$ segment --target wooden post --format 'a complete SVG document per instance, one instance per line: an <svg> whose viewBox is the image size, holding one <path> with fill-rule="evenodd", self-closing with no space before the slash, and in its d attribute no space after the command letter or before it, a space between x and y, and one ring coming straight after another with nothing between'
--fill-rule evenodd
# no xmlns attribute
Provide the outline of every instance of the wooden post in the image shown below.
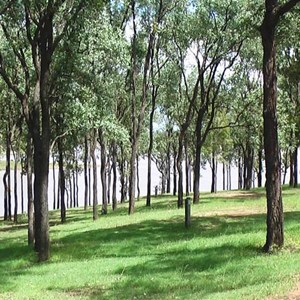
<svg viewBox="0 0 300 300"><path fill-rule="evenodd" d="M190 227L191 223L191 198L189 197L188 196L185 200L185 227L188 228Z"/></svg>

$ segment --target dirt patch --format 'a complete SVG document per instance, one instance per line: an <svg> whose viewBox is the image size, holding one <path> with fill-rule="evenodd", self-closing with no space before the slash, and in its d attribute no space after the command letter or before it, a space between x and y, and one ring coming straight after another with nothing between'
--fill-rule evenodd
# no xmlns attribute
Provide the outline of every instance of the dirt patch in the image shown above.
<svg viewBox="0 0 300 300"><path fill-rule="evenodd" d="M222 196L222 198L239 199L257 199L263 197L265 197L265 193L263 192L244 191L230 191L228 192L220 192L216 195L218 196Z"/></svg>
<svg viewBox="0 0 300 300"><path fill-rule="evenodd" d="M200 216L206 217L217 216L221 216L235 218L244 217L261 214L265 213L265 210L257 208L257 209L251 208L253 209L237 209L231 208L233 209L226 209L220 210L213 212L204 212L194 213L193 216L197 216L202 217Z"/></svg>
<svg viewBox="0 0 300 300"><path fill-rule="evenodd" d="M296 286L290 291L285 294L287 295L279 296L270 296L265 300L299 300L300 298L300 284L299 277Z"/></svg>

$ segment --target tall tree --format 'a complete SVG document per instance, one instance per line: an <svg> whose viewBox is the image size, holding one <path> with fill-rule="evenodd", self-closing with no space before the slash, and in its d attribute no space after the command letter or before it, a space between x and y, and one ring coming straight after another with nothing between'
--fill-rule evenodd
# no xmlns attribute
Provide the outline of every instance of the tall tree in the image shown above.
<svg viewBox="0 0 300 300"><path fill-rule="evenodd" d="M266 242L264 246L264 251L269 252L274 244L280 247L284 244L283 217L282 192L281 189L281 174L280 157L278 141L277 118L277 89L276 66L276 32L277 26L281 18L288 12L295 7L300 0L291 0L281 5L277 0L266 0L264 18L260 27L260 31L262 39L263 51L263 90L264 94L263 103L264 133L264 144L266 167L266 182L267 204L267 231Z"/></svg>

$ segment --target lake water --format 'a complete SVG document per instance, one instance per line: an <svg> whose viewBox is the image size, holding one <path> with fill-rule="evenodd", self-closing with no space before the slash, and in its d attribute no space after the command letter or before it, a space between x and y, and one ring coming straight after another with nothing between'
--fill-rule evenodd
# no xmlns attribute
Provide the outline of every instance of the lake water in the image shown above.
<svg viewBox="0 0 300 300"><path fill-rule="evenodd" d="M140 188L141 196L145 196L147 192L147 161L142 159L139 164ZM201 171L200 191L210 191L211 187L211 168L207 164ZM84 202L84 175L80 173L78 182L79 206L83 206ZM160 174L157 169L154 163L152 163L152 194L154 194L155 186L159 186L160 180ZM53 205L53 179L52 170L50 170L49 175L49 186L48 191L49 209L52 209ZM0 171L0 178L1 179L0 186L0 216L4 216L3 215L4 200L3 202L4 194L3 180L4 171ZM231 170L231 189L238 189L238 172L236 167L232 165ZM223 184L222 165L219 163L217 173L217 190L219 191L223 189ZM21 213L21 193L20 174L18 174L18 213ZM27 180L26 176L23 177L24 187L24 210L27 211ZM100 172L100 168L98 168L98 186L99 204L101 204L101 191ZM12 206L12 212L13 214L14 202L14 192L13 194L14 187L13 172L11 172ZM118 195L117 193L118 200L120 200L120 185L118 181L117 186ZM58 169L55 170L56 185L57 187L57 177ZM172 178L171 181L171 191L173 190L172 183Z"/></svg>

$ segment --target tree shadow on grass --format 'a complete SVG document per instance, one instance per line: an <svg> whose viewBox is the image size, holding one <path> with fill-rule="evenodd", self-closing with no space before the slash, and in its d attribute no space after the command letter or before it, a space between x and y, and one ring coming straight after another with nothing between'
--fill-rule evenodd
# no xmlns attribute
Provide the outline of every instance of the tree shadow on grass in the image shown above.
<svg viewBox="0 0 300 300"><path fill-rule="evenodd" d="M264 223L264 215L252 215L251 217L231 218L227 216L201 217L192 217L192 227L187 230L184 226L184 220L180 217L174 217L167 220L148 220L138 223L110 228L100 228L95 230L71 234L59 240L53 240L52 251L58 253L62 260L66 259L77 260L88 259L91 257L130 257L134 254L135 256L146 255L150 253L156 253L159 246L164 243L176 243L188 241L196 237L209 238L218 237L222 235L226 236L243 233L248 233L263 229Z"/></svg>
<svg viewBox="0 0 300 300"><path fill-rule="evenodd" d="M265 231L265 214L259 214L247 216L232 216L192 217L192 225L190 229L185 229L183 217L174 217L164 220L145 220L139 223L125 225L108 228L101 228L84 232L74 232L62 238L52 240L51 252L62 261L77 261L97 259L116 258L125 261L137 258L133 265L118 266L110 268L109 275L120 275L120 280L114 283L113 288L106 287L106 292L92 288L83 291L85 295L92 299L130 299L137 298L155 299L155 295L165 298L172 298L172 293L176 294L193 292L193 283L197 282L197 292L201 297L207 294L233 289L237 287L226 283L220 287L217 282L219 277L213 279L214 270L218 270L226 265L229 261L233 261L233 265L238 266L243 260L261 255L260 249L251 243L251 239L238 243L232 241L245 234L255 234L261 230L264 239ZM16 242L8 245L0 249L0 257L5 257L7 263L23 255L29 256L29 247L21 246ZM297 224L300 217L300 212L286 212L285 217L286 228L289 224ZM16 270L7 272L0 272L1 285L6 285L11 282L11 278L16 276ZM168 285L168 278L174 275L176 281L172 286ZM251 285L263 279L258 277L251 282L240 283L246 285ZM81 293L81 287L74 287L75 293ZM236 270L227 270L233 277ZM71 287L67 292L72 295L73 291ZM22 275L24 271L19 270L17 275ZM183 278L191 278L190 283ZM54 286L54 290L60 290ZM267 277L262 280L269 280ZM216 240L211 242L211 238Z"/></svg>

